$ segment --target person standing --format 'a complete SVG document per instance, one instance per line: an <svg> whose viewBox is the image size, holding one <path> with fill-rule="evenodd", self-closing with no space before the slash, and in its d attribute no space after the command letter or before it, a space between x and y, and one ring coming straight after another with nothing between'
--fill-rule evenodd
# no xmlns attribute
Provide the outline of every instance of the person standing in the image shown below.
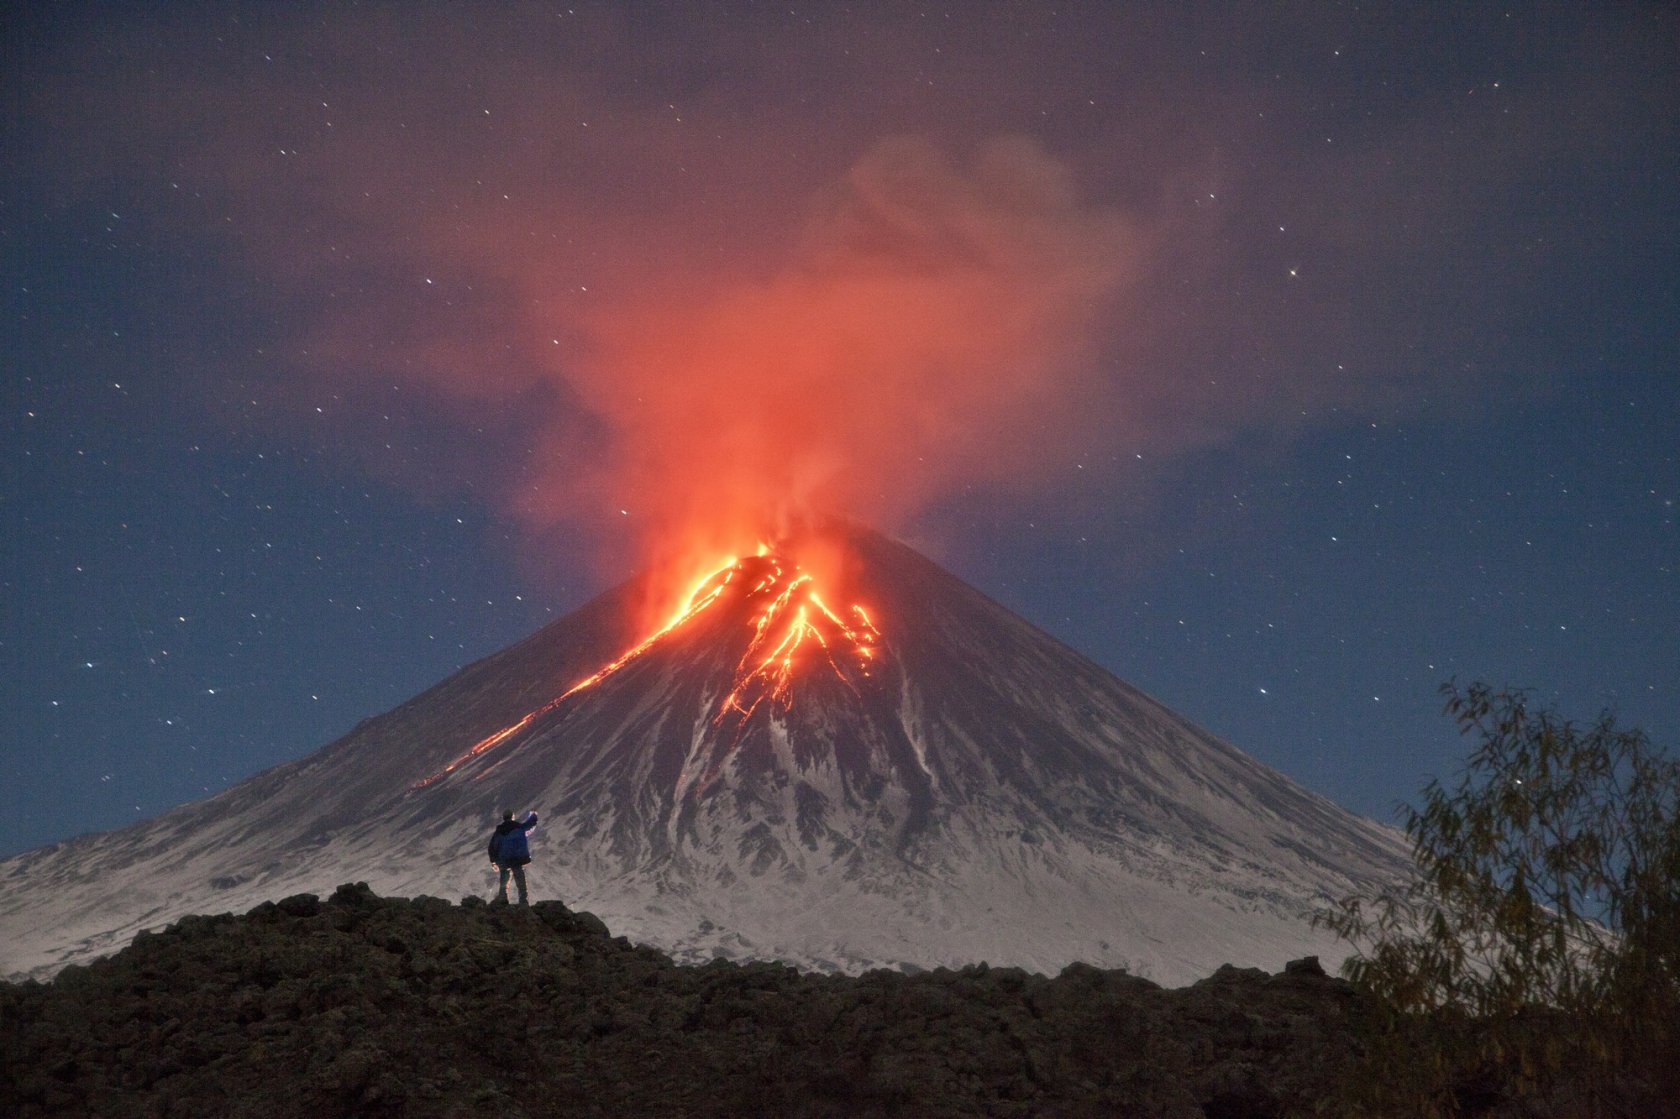
<svg viewBox="0 0 1680 1119"><path fill-rule="evenodd" d="M489 840L488 852L491 863L499 870L499 893L493 904L508 904L507 885L511 873L517 887L518 905L529 905L525 869L530 860L527 832L536 824L538 817L533 810L523 822L515 822L513 812L508 809Z"/></svg>

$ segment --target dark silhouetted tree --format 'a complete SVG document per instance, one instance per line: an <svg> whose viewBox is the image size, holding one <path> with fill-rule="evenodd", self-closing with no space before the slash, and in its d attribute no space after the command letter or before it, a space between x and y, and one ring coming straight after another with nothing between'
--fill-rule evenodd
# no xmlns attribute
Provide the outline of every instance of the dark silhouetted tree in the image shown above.
<svg viewBox="0 0 1680 1119"><path fill-rule="evenodd" d="M1532 706L1525 692L1444 684L1447 712L1476 743L1463 771L1450 786L1433 779L1422 789L1421 806L1402 809L1417 867L1413 880L1397 890L1350 898L1317 919L1355 946L1346 976L1379 995L1387 1009L1369 1050L1375 1066L1356 1092L1370 1113L1454 1115L1475 1111L1496 1099L1531 1103L1539 1114L1641 1114L1647 1106L1674 1107L1680 1078L1680 763L1607 713L1586 726Z"/></svg>

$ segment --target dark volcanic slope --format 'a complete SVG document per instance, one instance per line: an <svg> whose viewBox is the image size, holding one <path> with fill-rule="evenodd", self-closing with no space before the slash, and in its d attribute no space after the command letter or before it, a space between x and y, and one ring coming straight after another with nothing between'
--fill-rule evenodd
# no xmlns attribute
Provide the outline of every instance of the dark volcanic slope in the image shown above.
<svg viewBox="0 0 1680 1119"><path fill-rule="evenodd" d="M1227 968L1190 988L1168 991L1128 974L1075 964L1054 979L982 966L910 976L877 970L855 978L804 974L775 964L680 966L653 950L610 937L597 919L548 901L526 910L375 897L365 886L342 886L326 903L302 895L237 916L190 917L91 966L66 968L52 984L0 985L0 1113L9 1116L727 1116L1277 1116L1308 1112L1352 1067L1351 1023L1370 1009L1350 987L1306 961L1277 976Z"/></svg>

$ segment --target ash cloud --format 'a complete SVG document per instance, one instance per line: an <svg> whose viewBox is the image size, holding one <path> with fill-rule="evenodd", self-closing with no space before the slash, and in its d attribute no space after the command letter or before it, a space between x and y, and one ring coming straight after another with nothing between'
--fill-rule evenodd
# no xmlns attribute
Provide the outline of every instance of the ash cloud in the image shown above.
<svg viewBox="0 0 1680 1119"><path fill-rule="evenodd" d="M538 483L526 510L539 519L592 514L589 502L632 507L659 539L691 532L753 534L779 511L839 511L890 527L940 495L962 486L1030 485L1101 429L1103 385L1093 374L1100 321L1111 326L1120 298L1140 268L1146 240L1118 210L1082 201L1070 169L1024 137L994 139L960 162L926 139L898 138L875 145L826 192L788 259L766 278L706 286L696 277L687 300L661 297L617 301L577 324L590 345L568 378L588 407L610 418L615 438L609 454L582 478L557 474Z"/></svg>
<svg viewBox="0 0 1680 1119"><path fill-rule="evenodd" d="M1281 445L1301 429L1485 398L1500 346L1569 299L1534 261L1617 193L1639 150L1670 146L1672 126L1637 107L1673 101L1669 68L1563 70L1554 90L1521 89L1520 66L1497 89L1467 69L1410 92L1402 65L1431 23L1374 40L1361 22L1259 20L1278 45L1258 71L1228 45L1248 38L1225 14L1124 22L1093 8L1048 23L992 8L953 23L906 10L814 17L746 10L715 19L586 5L562 10L509 6L463 21L447 10L293 13L235 6L216 15L82 11L36 35L6 78L13 151L56 220L122 225L189 262L174 300L216 283L246 292L268 336L241 340L201 329L174 349L219 423L281 425L419 493L471 491L542 544L558 532L587 532L611 559L701 522L730 535L773 503L838 508L892 529L928 506L968 492L1025 496L1041 508L1066 503L1077 469L1093 506L1149 502L1129 464L1170 462L1209 447ZM1582 103L1639 136L1556 129ZM1535 68L1579 53L1563 41L1546 45Z"/></svg>

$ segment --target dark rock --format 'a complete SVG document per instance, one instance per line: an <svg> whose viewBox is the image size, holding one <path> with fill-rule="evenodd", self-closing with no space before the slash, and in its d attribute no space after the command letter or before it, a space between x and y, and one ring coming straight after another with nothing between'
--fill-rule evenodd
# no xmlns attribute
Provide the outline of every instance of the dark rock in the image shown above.
<svg viewBox="0 0 1680 1119"><path fill-rule="evenodd" d="M320 910L320 902L318 896L313 894L297 894L282 899L277 903L277 908L284 914L291 917L303 918L312 917L318 914Z"/></svg>
<svg viewBox="0 0 1680 1119"><path fill-rule="evenodd" d="M86 968L66 968L52 984L0 984L0 1114L28 1119L58 1114L316 1116L596 1115L837 1117L1074 1116L1215 1116L1244 1119L1307 1113L1349 1075L1357 1055L1347 1024L1361 995L1301 962L1276 978L1228 967L1194 987L1166 991L1134 975L1075 964L1054 978L984 964L911 975L883 968L856 978L802 973L781 963L716 961L694 969L610 933L598 917L552 902L492 911L481 899L381 899L360 883L340 886L326 903L305 894L258 906L242 917L190 918Z"/></svg>
<svg viewBox="0 0 1680 1119"><path fill-rule="evenodd" d="M611 938L610 931L603 921L593 913L583 911L579 911L573 914L574 919L582 930L591 934L605 938Z"/></svg>
<svg viewBox="0 0 1680 1119"><path fill-rule="evenodd" d="M367 908L378 904L379 900L366 882L340 884L328 900L329 905L353 908Z"/></svg>

